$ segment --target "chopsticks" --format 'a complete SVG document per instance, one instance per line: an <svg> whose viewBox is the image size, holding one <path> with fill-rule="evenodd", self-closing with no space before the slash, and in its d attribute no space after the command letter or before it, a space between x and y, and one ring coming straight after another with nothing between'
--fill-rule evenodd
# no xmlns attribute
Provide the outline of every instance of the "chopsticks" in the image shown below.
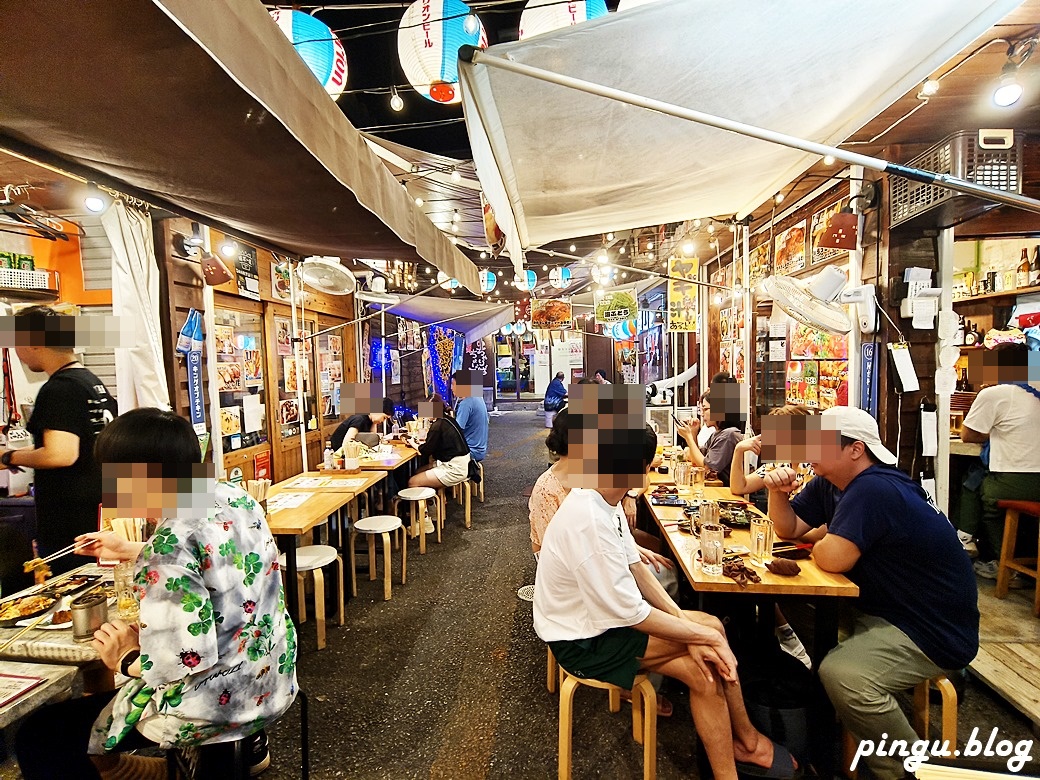
<svg viewBox="0 0 1040 780"><path fill-rule="evenodd" d="M37 562L37 565L48 563L57 559L65 556L74 552L78 544L74 543L48 556L41 559Z"/></svg>
<svg viewBox="0 0 1040 780"><path fill-rule="evenodd" d="M146 520L142 518L113 518L108 521L112 531L119 536L128 541L135 542L144 542L146 533Z"/></svg>
<svg viewBox="0 0 1040 780"><path fill-rule="evenodd" d="M18 639L29 631L36 628L42 621L53 613L58 605L62 602L59 598L52 607L47 610L35 619L28 625L6 640L0 647L0 654Z"/></svg>

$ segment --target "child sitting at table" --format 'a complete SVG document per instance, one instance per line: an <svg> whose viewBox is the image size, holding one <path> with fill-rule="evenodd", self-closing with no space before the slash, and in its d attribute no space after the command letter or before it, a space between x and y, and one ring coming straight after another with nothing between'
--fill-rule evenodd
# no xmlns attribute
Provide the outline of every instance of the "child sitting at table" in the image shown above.
<svg viewBox="0 0 1040 780"><path fill-rule="evenodd" d="M102 467L105 517L154 518L159 525L147 543L130 542L110 532L85 534L77 538L81 555L136 562L135 588L140 596L140 627L115 619L97 630L92 643L106 666L131 678L121 689L45 707L26 720L17 737L17 755L23 778L166 778L165 761L121 752L142 747L184 747L250 738L249 753L253 774L270 764L264 727L279 718L296 698L296 634L285 608L275 543L258 504L238 486L213 482L211 465L202 464L198 439L190 423L171 412L142 407L114 419L97 438L96 456ZM55 735L60 735L61 749L55 750Z"/></svg>

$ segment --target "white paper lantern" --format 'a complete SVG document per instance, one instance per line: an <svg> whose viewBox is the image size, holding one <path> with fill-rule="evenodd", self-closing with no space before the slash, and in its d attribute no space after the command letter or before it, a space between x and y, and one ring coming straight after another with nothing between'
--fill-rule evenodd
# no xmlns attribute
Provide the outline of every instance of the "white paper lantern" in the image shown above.
<svg viewBox="0 0 1040 780"><path fill-rule="evenodd" d="M329 95L336 99L344 92L347 78L347 64L345 50L337 35L326 25L315 17L301 11L276 9L269 12L272 17Z"/></svg>
<svg viewBox="0 0 1040 780"><path fill-rule="evenodd" d="M532 291L537 284L537 277L535 271L531 270L526 270L519 275L514 277L514 280L518 288L525 291Z"/></svg>
<svg viewBox="0 0 1040 780"><path fill-rule="evenodd" d="M522 321L518 321L513 324L513 333L517 335L522 335L526 332L527 328L526 323Z"/></svg>
<svg viewBox="0 0 1040 780"><path fill-rule="evenodd" d="M400 23L398 37L398 51L402 67L410 84L423 97L440 104L456 104L462 102L458 86L458 50L464 45L487 48L487 35L478 19L476 30L467 33L466 27L474 28L472 20L467 24L467 17L472 17L470 8L461 0L416 0L406 10Z"/></svg>
<svg viewBox="0 0 1040 780"><path fill-rule="evenodd" d="M620 0L617 10L619 13L630 9L655 2L659 2L659 0Z"/></svg>
<svg viewBox="0 0 1040 780"><path fill-rule="evenodd" d="M559 2L559 0L529 0L521 15L519 33L520 40L577 24L607 14L607 8L604 0L576 0L572 2Z"/></svg>
<svg viewBox="0 0 1040 780"><path fill-rule="evenodd" d="M510 322L501 327L500 333L505 336L511 335L513 332L513 326Z"/></svg>
<svg viewBox="0 0 1040 780"><path fill-rule="evenodd" d="M438 271L437 277L437 281L441 288L446 290L458 288L460 283L457 279L449 277L443 271Z"/></svg>
<svg viewBox="0 0 1040 780"><path fill-rule="evenodd" d="M493 272L489 270L482 270L480 273L480 288L483 293L489 293L493 291L497 284L497 275Z"/></svg>
<svg viewBox="0 0 1040 780"><path fill-rule="evenodd" d="M560 289L566 289L571 283L572 274L570 268L561 266L552 268L549 273L549 281L553 288Z"/></svg>

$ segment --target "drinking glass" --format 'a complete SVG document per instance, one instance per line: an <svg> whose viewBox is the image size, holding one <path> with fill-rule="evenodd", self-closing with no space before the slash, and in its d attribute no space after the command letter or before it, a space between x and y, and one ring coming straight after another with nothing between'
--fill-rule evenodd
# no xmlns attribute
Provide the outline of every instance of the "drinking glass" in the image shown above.
<svg viewBox="0 0 1040 780"><path fill-rule="evenodd" d="M674 478L675 484L680 495L686 495L689 493L690 483L690 463L683 461L675 463L674 474Z"/></svg>
<svg viewBox="0 0 1040 780"><path fill-rule="evenodd" d="M140 607L134 587L134 562L120 562L113 568L113 574L116 597L116 608L119 618L128 623L137 623L139 619Z"/></svg>
<svg viewBox="0 0 1040 780"><path fill-rule="evenodd" d="M693 495L695 499L700 500L704 498L704 493L706 474L706 469L701 467L691 467L690 472L691 472L690 483L692 487Z"/></svg>
<svg viewBox="0 0 1040 780"><path fill-rule="evenodd" d="M772 552L774 537L774 529L773 522L765 517L754 517L750 524L750 560L753 565L763 567L772 560Z"/></svg>
<svg viewBox="0 0 1040 780"><path fill-rule="evenodd" d="M712 523L702 525L700 534L701 566L704 573L710 575L721 575L723 570L724 542L724 528L720 525Z"/></svg>

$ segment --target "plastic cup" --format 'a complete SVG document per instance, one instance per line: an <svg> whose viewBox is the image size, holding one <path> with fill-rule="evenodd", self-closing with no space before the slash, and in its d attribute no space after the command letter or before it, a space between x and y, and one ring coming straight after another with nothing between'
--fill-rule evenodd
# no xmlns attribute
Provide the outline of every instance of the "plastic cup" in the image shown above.
<svg viewBox="0 0 1040 780"><path fill-rule="evenodd" d="M773 523L770 519L763 517L756 517L751 520L750 527L750 561L754 566L763 567L772 560L772 552L774 537L774 528Z"/></svg>
<svg viewBox="0 0 1040 780"><path fill-rule="evenodd" d="M724 541L724 527L717 524L702 524L700 538L701 560L702 571L709 575L721 575L723 571Z"/></svg>

